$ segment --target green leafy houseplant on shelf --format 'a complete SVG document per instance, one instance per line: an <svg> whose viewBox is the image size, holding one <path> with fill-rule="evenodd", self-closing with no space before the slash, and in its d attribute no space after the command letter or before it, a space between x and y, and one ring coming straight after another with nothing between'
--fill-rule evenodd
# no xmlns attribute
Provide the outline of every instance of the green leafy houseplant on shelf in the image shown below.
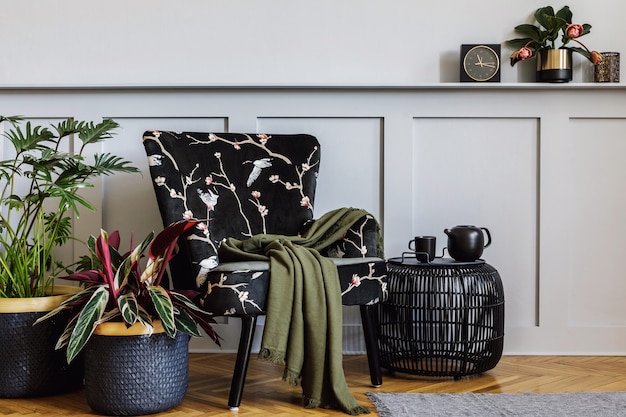
<svg viewBox="0 0 626 417"><path fill-rule="evenodd" d="M152 333L155 321L159 320L165 333L173 339L178 331L193 336L200 336L198 325L219 345L219 338L212 328L213 318L191 301L198 294L192 290L178 291L165 289L161 284L170 261L175 255L179 236L196 224L192 221L182 221L169 225L155 237L153 231L141 243L131 250L123 254L119 252L120 237L117 231L110 234L103 230L98 237L90 236L87 242L92 256L83 257L79 271L61 278L80 282L85 285L84 290L65 301L57 308L38 320L37 324L67 309L73 312L66 328L57 345L58 349L67 347L67 363L72 361L86 345L98 324L111 321L123 322L128 327L139 324L145 328L148 334ZM142 258L147 249L148 255L142 267Z"/></svg>
<svg viewBox="0 0 626 417"><path fill-rule="evenodd" d="M12 116L0 116L0 123L6 123L9 128L4 133L5 143L10 144L12 149L6 148L6 159L0 161L0 298L25 298L46 296L52 292L55 277L65 272L66 267L55 258L55 248L73 238L71 214L79 215L79 207L95 210L92 204L79 194L79 190L93 186L89 181L97 177L122 172L139 172L129 161L107 153L94 155L90 162L84 155L90 145L109 139L118 124L108 119L98 123L68 119L50 127L36 126L28 122L24 126L22 117ZM78 138L77 152L72 152L70 142Z"/></svg>
<svg viewBox="0 0 626 417"><path fill-rule="evenodd" d="M523 37L509 40L506 43L518 49L510 56L510 62L512 66L518 62L533 57L540 51L549 49L567 49L580 54L594 64L602 62L602 55L596 51L591 51L578 39L584 35L590 33L591 25L571 22L573 15L568 5L563 7L555 13L553 7L547 6L535 10L534 17L538 24L522 24L515 27L515 31L523 35ZM572 41L581 46L570 46Z"/></svg>

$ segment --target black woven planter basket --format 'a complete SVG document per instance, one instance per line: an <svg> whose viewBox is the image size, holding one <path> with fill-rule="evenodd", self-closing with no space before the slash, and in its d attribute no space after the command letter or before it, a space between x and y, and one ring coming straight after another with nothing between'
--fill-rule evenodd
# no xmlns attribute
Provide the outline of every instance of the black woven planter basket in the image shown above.
<svg viewBox="0 0 626 417"><path fill-rule="evenodd" d="M483 262L465 263L443 262L424 265L404 265L400 263L388 262L388 300L380 305L379 328L379 346L381 366L389 370L428 376L452 376L458 379L466 375L480 373L495 367L502 355L504 331L504 292L499 274L492 266Z"/></svg>
<svg viewBox="0 0 626 417"><path fill-rule="evenodd" d="M163 333L134 336L104 336L94 334L84 349L85 363L85 391L88 404L94 411L108 415L140 415L157 413L177 406L185 397L188 384L188 335L178 332L175 340Z"/></svg>
<svg viewBox="0 0 626 417"><path fill-rule="evenodd" d="M61 393L79 388L82 384L82 361L79 357L68 366L65 357L65 350L54 350L58 338L62 333L67 320L66 316L62 314L34 326L34 322L46 313L40 312L21 312L19 313L0 313L0 397L11 398L36 397Z"/></svg>

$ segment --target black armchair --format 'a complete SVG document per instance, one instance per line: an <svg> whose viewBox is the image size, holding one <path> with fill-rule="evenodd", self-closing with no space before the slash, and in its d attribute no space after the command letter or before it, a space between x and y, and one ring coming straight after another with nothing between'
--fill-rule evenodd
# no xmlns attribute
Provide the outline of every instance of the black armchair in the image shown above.
<svg viewBox="0 0 626 417"><path fill-rule="evenodd" d="M264 314L270 272L268 262L218 262L218 248L225 238L245 239L258 234L298 235L302 233L313 219L314 196L320 159L320 145L315 137L308 135L276 135L147 131L143 138L157 200L164 225L186 218L203 219L196 230L181 241L181 252L171 265L173 283L176 288L194 289L200 292L199 305L215 316L239 317L242 321L242 330L228 405L233 409L240 405L257 317ZM382 379L378 361L375 322L375 305L387 298L386 266L377 244L377 221L370 215L364 215L342 238L319 252L333 259L338 269L342 295L342 304L360 306L371 381L374 386L381 386Z"/></svg>

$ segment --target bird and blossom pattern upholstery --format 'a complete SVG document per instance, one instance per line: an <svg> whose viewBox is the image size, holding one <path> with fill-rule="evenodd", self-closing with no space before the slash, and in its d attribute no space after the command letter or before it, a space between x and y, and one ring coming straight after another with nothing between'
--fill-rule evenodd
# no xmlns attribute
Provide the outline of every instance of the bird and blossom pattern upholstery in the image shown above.
<svg viewBox="0 0 626 417"><path fill-rule="evenodd" d="M207 311L217 316L230 315L255 315L264 313L269 277L269 264L265 262L218 262L218 247L225 238L230 237L243 240L257 234L275 234L295 236L302 233L314 218L315 189L320 163L320 146L316 138L310 135L280 135L151 131L144 132L143 140L153 184L164 225L184 219L200 220L197 227L180 241L181 251L172 264L172 279L176 288L193 289L200 292L200 305ZM336 259L341 283L342 303L346 305L366 305L384 301L387 295L385 262L377 251L377 221L367 214L350 229L341 240L320 251L324 255Z"/></svg>

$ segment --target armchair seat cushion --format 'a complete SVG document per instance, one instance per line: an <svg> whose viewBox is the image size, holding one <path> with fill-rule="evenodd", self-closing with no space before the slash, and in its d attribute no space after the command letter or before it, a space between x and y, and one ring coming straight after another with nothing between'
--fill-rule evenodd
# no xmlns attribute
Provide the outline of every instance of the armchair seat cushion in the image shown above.
<svg viewBox="0 0 626 417"><path fill-rule="evenodd" d="M269 261L243 261L241 262L225 262L221 263L207 274L207 280L200 289L202 296L200 302L204 309L217 316L232 315L261 315L265 313L266 302L270 276ZM355 305L374 304L384 300L387 293L386 288L386 264L384 259L375 257L364 258L330 258L337 266L342 294L342 305Z"/></svg>

